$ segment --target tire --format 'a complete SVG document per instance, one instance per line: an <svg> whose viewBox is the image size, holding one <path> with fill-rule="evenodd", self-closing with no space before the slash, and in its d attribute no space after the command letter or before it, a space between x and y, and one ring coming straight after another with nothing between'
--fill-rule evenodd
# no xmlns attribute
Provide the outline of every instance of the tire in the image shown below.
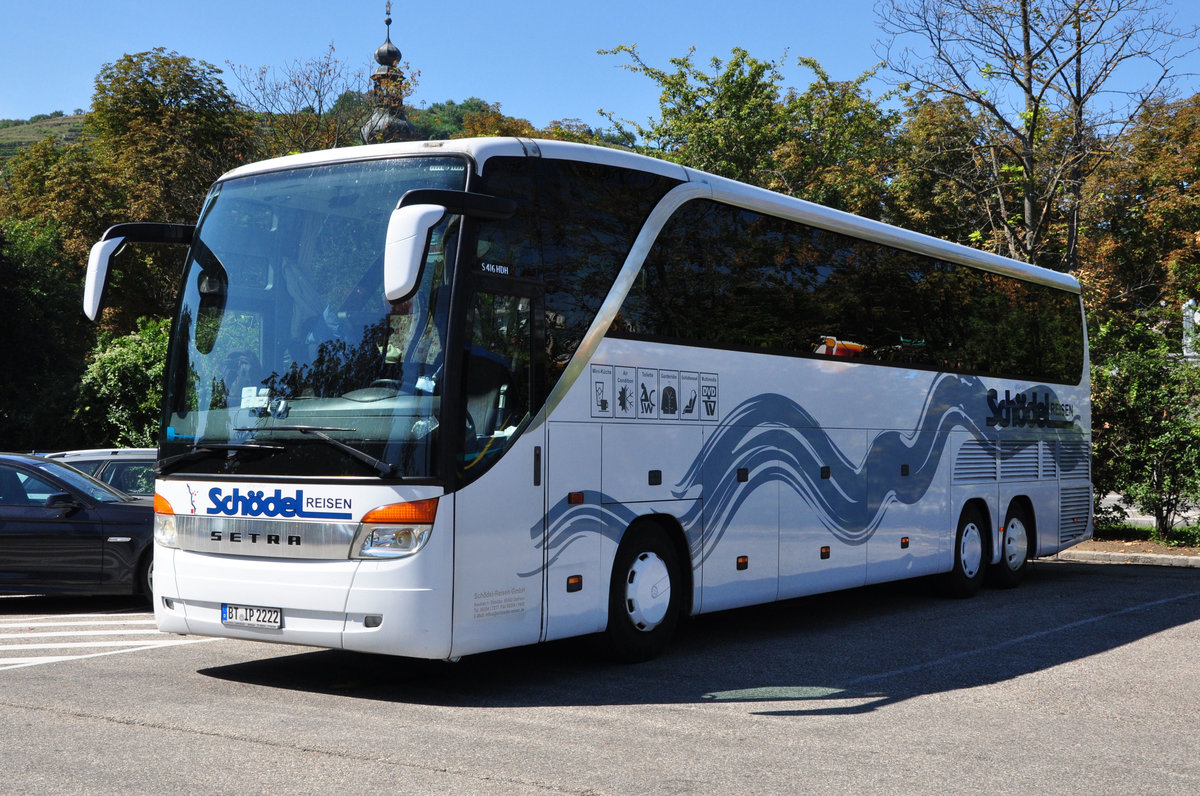
<svg viewBox="0 0 1200 796"><path fill-rule="evenodd" d="M1000 588L1013 588L1020 584L1026 572L1029 558L1030 544L1029 530L1032 526L1028 520L1026 511L1022 507L1014 506L1009 509L1002 532L1000 541L1001 549L1001 560L990 568L989 573L991 583Z"/></svg>
<svg viewBox="0 0 1200 796"><path fill-rule="evenodd" d="M136 584L137 588L137 593L143 596L153 607L153 572L154 562L153 549L150 549L144 554L139 562L138 567Z"/></svg>
<svg viewBox="0 0 1200 796"><path fill-rule="evenodd" d="M974 506L967 506L963 510L959 520L955 540L953 569L944 576L944 585L946 593L952 597L967 598L977 593L983 583L986 566L986 552L987 524L978 508Z"/></svg>
<svg viewBox="0 0 1200 796"><path fill-rule="evenodd" d="M682 603L680 566L675 549L664 531L656 526L643 525L631 527L618 548L610 583L608 624L605 633L606 645L612 659L627 663L647 661L656 657L667 647L679 623Z"/></svg>

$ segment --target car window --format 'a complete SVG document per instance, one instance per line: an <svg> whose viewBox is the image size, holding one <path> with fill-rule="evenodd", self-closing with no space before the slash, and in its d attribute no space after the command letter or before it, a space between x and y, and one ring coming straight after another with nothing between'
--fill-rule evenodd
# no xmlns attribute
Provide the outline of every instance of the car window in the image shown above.
<svg viewBox="0 0 1200 796"><path fill-rule="evenodd" d="M72 468L50 460L30 460L29 465L67 483L70 487L94 500L105 502L122 502L129 499L127 495L103 483Z"/></svg>
<svg viewBox="0 0 1200 796"><path fill-rule="evenodd" d="M95 460L81 459L77 460L63 459L63 462L79 470L88 474L94 474L102 462L102 460Z"/></svg>
<svg viewBox="0 0 1200 796"><path fill-rule="evenodd" d="M131 462L112 462L104 471L101 476L102 480L123 491L138 495L149 495L154 493L154 463L129 461Z"/></svg>
<svg viewBox="0 0 1200 796"><path fill-rule="evenodd" d="M62 491L49 482L0 463L0 505L21 507L32 506L44 506L49 495Z"/></svg>

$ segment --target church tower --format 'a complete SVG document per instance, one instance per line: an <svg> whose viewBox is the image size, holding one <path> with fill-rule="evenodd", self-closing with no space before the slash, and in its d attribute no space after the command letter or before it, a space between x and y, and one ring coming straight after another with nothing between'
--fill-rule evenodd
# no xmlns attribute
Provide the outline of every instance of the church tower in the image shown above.
<svg viewBox="0 0 1200 796"><path fill-rule="evenodd" d="M402 55L399 49L391 42L390 34L392 2L386 4L385 25L387 29L385 41L375 52L374 59L378 65L370 77L372 85L368 92L368 101L373 109L370 118L359 131L363 143L388 143L410 140L415 137L415 129L405 116L403 105L404 78L399 66Z"/></svg>

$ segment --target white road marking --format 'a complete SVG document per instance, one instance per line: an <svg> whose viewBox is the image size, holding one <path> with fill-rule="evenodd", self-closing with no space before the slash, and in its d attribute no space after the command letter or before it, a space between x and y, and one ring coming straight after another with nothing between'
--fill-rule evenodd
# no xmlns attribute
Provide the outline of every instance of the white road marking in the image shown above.
<svg viewBox="0 0 1200 796"><path fill-rule="evenodd" d="M0 671L112 655L152 650L174 646L221 640L213 638L200 638L163 633L155 629L153 615L147 612L126 613L62 614L35 615L0 620ZM30 654L44 651L49 654Z"/></svg>

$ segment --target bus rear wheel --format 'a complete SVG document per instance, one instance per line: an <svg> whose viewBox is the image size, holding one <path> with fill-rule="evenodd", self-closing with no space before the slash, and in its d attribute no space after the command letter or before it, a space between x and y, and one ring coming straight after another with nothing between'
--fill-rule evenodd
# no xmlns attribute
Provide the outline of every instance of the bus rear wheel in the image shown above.
<svg viewBox="0 0 1200 796"><path fill-rule="evenodd" d="M993 584L1001 588L1012 588L1020 584L1026 571L1029 557L1030 543L1029 531L1030 525L1026 518L1025 512L1018 507L1014 507L1009 510L1001 538L1001 560L990 569L989 575Z"/></svg>
<svg viewBox="0 0 1200 796"><path fill-rule="evenodd" d="M986 523L981 512L974 506L967 506L963 510L959 520L955 540L953 569L944 576L945 591L951 596L962 598L970 597L977 593L983 582L985 566L986 542Z"/></svg>
<svg viewBox="0 0 1200 796"><path fill-rule="evenodd" d="M608 622L605 634L608 651L614 659L625 662L641 662L657 657L668 645L679 623L681 599L681 578L678 556L666 533L656 526L643 525L630 528L617 551L610 583Z"/></svg>

